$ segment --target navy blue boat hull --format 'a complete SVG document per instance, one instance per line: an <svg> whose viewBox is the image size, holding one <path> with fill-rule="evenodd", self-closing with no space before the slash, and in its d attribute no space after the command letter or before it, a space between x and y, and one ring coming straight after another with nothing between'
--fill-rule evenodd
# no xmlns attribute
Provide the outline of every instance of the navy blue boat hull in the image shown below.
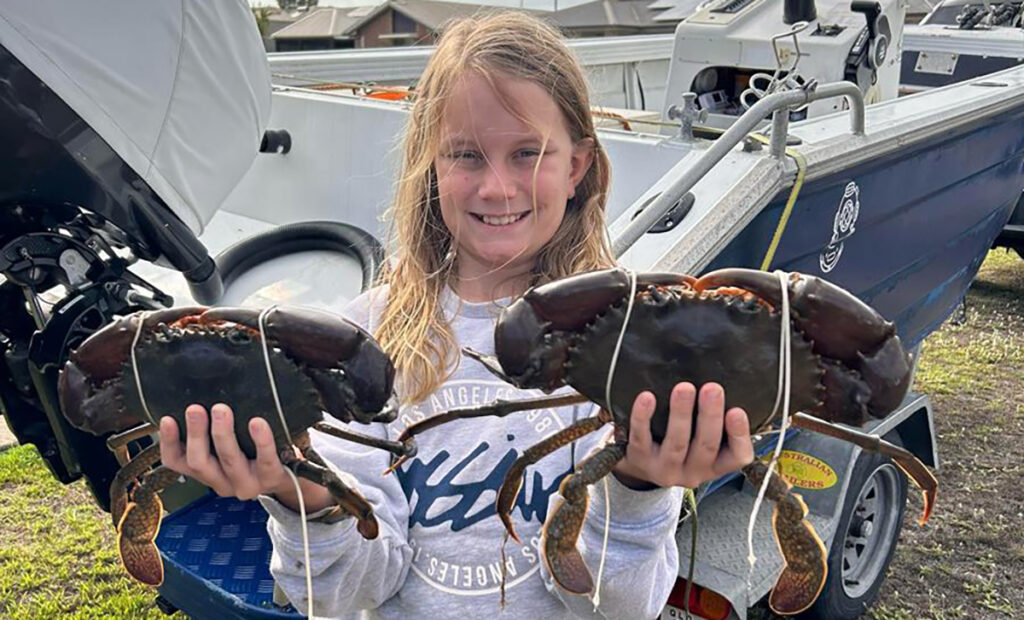
<svg viewBox="0 0 1024 620"><path fill-rule="evenodd" d="M770 268L821 276L850 290L894 323L908 348L916 345L939 326L960 303L993 242L1009 218L1024 186L1024 106L1001 115L995 122L978 123L918 144L903 146L892 154L805 185L799 196ZM712 262L707 270L729 266L760 267L789 194L788 189L775 198ZM858 208L854 221L837 234L836 215L849 184L856 184Z"/></svg>

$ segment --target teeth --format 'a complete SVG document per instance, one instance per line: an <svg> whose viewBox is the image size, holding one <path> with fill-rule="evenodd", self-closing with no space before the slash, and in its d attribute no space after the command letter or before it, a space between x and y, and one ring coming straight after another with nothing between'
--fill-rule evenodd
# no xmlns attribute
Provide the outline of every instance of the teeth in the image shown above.
<svg viewBox="0 0 1024 620"><path fill-rule="evenodd" d="M520 219L526 214L520 214L516 215L509 215L497 217L484 215L480 216L483 222L490 225L496 225L498 226L510 224Z"/></svg>

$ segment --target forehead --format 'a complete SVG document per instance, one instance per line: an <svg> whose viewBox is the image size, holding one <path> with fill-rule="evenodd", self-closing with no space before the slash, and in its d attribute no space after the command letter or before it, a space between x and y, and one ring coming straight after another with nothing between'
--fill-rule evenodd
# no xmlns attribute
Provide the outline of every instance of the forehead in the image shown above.
<svg viewBox="0 0 1024 620"><path fill-rule="evenodd" d="M443 139L482 139L486 137L507 137L522 138L535 136L550 137L562 133L568 134L564 117L553 98L537 83L527 80L497 75L490 81L480 74L473 72L462 76L455 84L445 103L441 129Z"/></svg>

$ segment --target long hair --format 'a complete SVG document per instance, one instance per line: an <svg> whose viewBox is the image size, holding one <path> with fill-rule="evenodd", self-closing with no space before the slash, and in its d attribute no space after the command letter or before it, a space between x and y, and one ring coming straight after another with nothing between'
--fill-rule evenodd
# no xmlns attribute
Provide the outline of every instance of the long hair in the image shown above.
<svg viewBox="0 0 1024 620"><path fill-rule="evenodd" d="M556 29L524 13L507 11L452 21L445 29L417 87L415 102L407 123L401 171L394 201L388 212L391 223L389 246L392 252L380 282L389 285L386 304L375 336L396 365L400 379L400 391L404 402L418 402L437 389L456 367L458 356L454 335L440 304L444 286L452 279L457 258L452 236L442 221L434 162L437 157L446 102L461 77L471 72L481 75L494 85L504 78L528 80L542 87L559 107L574 144L589 138L593 144L593 162L568 202L561 226L537 255L529 284L536 285L579 272L603 268L614 264L605 229L605 206L610 178L608 159L598 141L590 112L588 86L578 62Z"/></svg>

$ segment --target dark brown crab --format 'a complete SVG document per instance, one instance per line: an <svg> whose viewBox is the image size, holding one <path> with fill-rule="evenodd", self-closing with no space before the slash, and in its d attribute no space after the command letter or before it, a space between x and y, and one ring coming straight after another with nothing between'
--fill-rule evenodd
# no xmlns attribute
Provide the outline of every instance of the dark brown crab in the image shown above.
<svg viewBox="0 0 1024 620"><path fill-rule="evenodd" d="M542 398L449 412L410 426L399 440L410 440L414 435L452 419L490 415L590 400L605 408L599 415L576 423L526 451L511 467L498 494L496 509L511 536L516 537L510 516L525 468L560 447L613 421L616 441L582 462L560 487L565 501L547 520L544 530L545 557L556 583L572 593L592 592L593 580L576 547L587 506L587 486L605 477L625 454L632 404L640 391L651 390L658 398L651 434L658 442L664 437L668 419L668 395L675 384L686 380L698 386L713 381L724 386L728 407L744 407L753 432L762 431L782 415L774 410L778 387L782 289L777 275L745 269L724 269L699 278L673 274L638 274L634 304L622 345L608 403L606 384L612 356L621 333L632 285L628 273L615 269L577 275L532 289L502 312L495 331L496 359L466 350L501 378L520 387L552 390L567 384L583 395ZM924 465L909 452L879 439L829 422L860 425L870 417L882 418L898 406L908 390L911 366L892 324L848 292L819 278L793 273L786 277L791 308L791 424L815 430L891 456L925 493L924 523L932 508L937 482ZM827 576L826 549L805 516L806 505L778 476L773 476L766 495L776 503L773 525L786 565L768 601L776 613L795 614L809 607L819 594ZM743 471L755 486L763 482L768 466L757 460Z"/></svg>
<svg viewBox="0 0 1024 620"><path fill-rule="evenodd" d="M242 451L251 459L256 452L247 428L252 417L263 417L271 425L282 462L300 476L325 486L338 502L330 520L353 514L359 532L368 540L378 536L378 525L371 507L359 493L347 487L311 447L307 431L310 427L338 437L404 455L415 453L415 446L359 435L323 422L323 410L345 422L390 422L397 413L393 400L394 365L369 334L357 326L335 315L296 308L272 308L265 313L261 331L259 309L185 307L153 312L141 312L120 318L91 336L71 354L58 382L62 410L73 426L97 435L116 433L107 442L125 464L111 483L111 513L117 530L121 558L129 573L144 584L159 585L163 579L162 562L155 541L163 509L157 493L181 477L164 466L150 469L159 459L159 445L152 445L127 462L127 443L155 432L160 416L174 416L185 440L185 407L195 402L209 408L216 403L229 403L235 410L234 428ZM262 334L266 334L267 354L288 428L283 429L268 379ZM297 458L288 437L306 458Z"/></svg>

